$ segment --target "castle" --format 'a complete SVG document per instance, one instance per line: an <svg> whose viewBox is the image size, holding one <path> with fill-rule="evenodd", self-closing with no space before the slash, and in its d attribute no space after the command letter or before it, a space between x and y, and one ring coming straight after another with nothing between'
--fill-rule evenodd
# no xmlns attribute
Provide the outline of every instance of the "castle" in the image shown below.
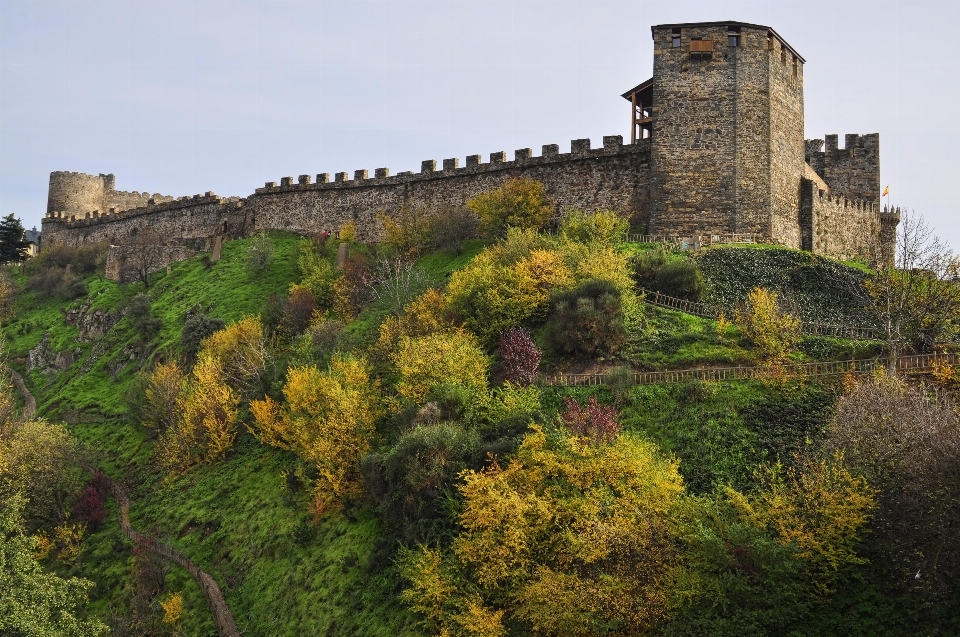
<svg viewBox="0 0 960 637"><path fill-rule="evenodd" d="M558 144L544 145L538 157L528 148L516 150L510 162L504 152L467 156L463 167L457 158L423 161L419 173L405 172L392 176L387 168L334 174L302 175L269 182L245 198L222 199L211 192L186 198L115 190L114 176L51 172L47 212L42 224L43 245L109 241L108 275L122 280L124 256L148 230L164 239L167 263L219 245L221 241L273 228L314 235L353 220L360 240L375 241L383 234L376 212L391 213L403 205L422 206L457 205L520 175L543 182L559 216L570 210L612 209L629 216L633 225L652 235L682 237L740 234L837 258L892 259L900 210L880 208L879 134L847 135L841 150L836 136L804 141L803 76L805 60L772 28L735 21L653 25L654 76L622 95L630 102L630 144L620 136L604 136L601 148L593 148L589 139L572 140L570 153L561 153Z"/></svg>

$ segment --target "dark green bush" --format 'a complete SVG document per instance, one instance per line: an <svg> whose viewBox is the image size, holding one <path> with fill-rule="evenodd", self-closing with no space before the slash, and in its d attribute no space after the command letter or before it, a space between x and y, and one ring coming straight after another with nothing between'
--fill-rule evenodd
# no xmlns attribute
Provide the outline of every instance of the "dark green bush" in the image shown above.
<svg viewBox="0 0 960 637"><path fill-rule="evenodd" d="M452 421L418 426L404 433L393 448L386 453L369 455L361 462L368 490L380 506L384 533L394 541L409 546L419 543L431 543L450 538L457 525L450 511L452 497L456 497L455 481L462 470L482 467L483 455L479 434Z"/></svg>
<svg viewBox="0 0 960 637"><path fill-rule="evenodd" d="M180 341L181 348L187 361L192 362L196 357L202 340L225 327L225 323L222 319L192 313L187 315Z"/></svg>
<svg viewBox="0 0 960 637"><path fill-rule="evenodd" d="M703 275L695 261L686 256L673 254L661 247L644 253L634 259L634 279L639 287L671 296L696 301L705 293L706 285Z"/></svg>
<svg viewBox="0 0 960 637"><path fill-rule="evenodd" d="M552 312L547 324L545 335L548 346L558 355L567 357L578 356L605 356L615 354L624 343L626 334L624 325L620 293L612 283L599 280L589 280L575 289L555 294L552 300Z"/></svg>
<svg viewBox="0 0 960 637"><path fill-rule="evenodd" d="M126 304L124 315L131 320L135 328L135 332L141 340L146 343L151 341L159 332L162 327L162 319L152 316L152 308L150 300L147 295L140 293L131 298Z"/></svg>

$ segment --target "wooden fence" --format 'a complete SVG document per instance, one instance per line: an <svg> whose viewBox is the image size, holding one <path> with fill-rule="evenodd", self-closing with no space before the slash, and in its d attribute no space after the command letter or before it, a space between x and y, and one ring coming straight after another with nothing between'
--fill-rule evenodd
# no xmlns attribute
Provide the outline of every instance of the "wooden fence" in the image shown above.
<svg viewBox="0 0 960 637"><path fill-rule="evenodd" d="M680 311L697 316L714 320L722 313L732 319L733 311L719 306L672 297L658 292L640 289L644 296L645 302L669 309ZM804 335L843 338L854 340L882 340L878 330L866 327L810 322L801 322L801 330Z"/></svg>
<svg viewBox="0 0 960 637"><path fill-rule="evenodd" d="M721 234L688 236L684 237L672 235L627 234L625 239L629 242L640 243L660 243L678 245L686 244L690 247L697 247L715 244L737 244L770 243L769 239L759 235L749 234Z"/></svg>
<svg viewBox="0 0 960 637"><path fill-rule="evenodd" d="M171 547L160 542L133 529L129 520L129 500L124 490L117 483L112 483L113 490L118 503L120 523L123 534L135 544L168 560L179 565L192 575L200 587L213 616L218 635L222 637L241 637L240 632L222 593L216 581L208 574L199 568L185 556Z"/></svg>
<svg viewBox="0 0 960 637"><path fill-rule="evenodd" d="M730 381L769 377L773 370L763 366L740 366L721 368L705 368L667 371L635 372L614 375L621 379L626 377L633 384L665 384L692 381ZM783 373L793 376L816 377L852 374L868 374L887 367L889 361L879 358L841 361L804 363L783 365L780 369ZM935 365L954 365L960 362L960 354L922 354L899 357L896 361L896 371L901 372L920 372L932 370ZM560 374L541 376L541 383L551 386L591 386L607 384L612 374Z"/></svg>

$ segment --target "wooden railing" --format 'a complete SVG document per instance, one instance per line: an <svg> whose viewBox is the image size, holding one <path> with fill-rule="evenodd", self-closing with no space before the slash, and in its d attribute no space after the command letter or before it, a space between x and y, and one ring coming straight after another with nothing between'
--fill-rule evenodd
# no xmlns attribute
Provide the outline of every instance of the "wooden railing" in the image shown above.
<svg viewBox="0 0 960 637"><path fill-rule="evenodd" d="M691 314L704 318L716 320L722 312L731 319L734 314L733 310L714 305L677 298L653 291L640 289L643 293L645 302L658 306ZM854 340L882 340L878 330L867 327L836 324L828 324L813 322L801 322L801 330L804 335L843 338Z"/></svg>
<svg viewBox="0 0 960 637"><path fill-rule="evenodd" d="M171 547L160 542L133 529L129 520L129 499L123 488L116 483L112 483L113 491L118 503L120 524L123 534L135 544L166 559L179 565L191 574L201 589L213 616L218 635L222 637L241 637L240 632L222 593L216 581L208 574L195 565L191 560Z"/></svg>
<svg viewBox="0 0 960 637"><path fill-rule="evenodd" d="M744 380L769 377L773 369L762 366L739 366L733 367L641 372L630 372L625 375L632 384L666 384L693 381L710 381L714 382ZM779 368L782 373L793 376L816 377L852 374L869 374L888 366L888 361L880 358L841 361L786 364ZM960 354L921 354L901 357L896 360L895 369L899 372L920 372L933 370L934 365L956 365L960 360ZM608 384L611 374L560 374L541 376L541 383L551 386L592 386ZM624 374L615 374L618 379L624 379Z"/></svg>
<svg viewBox="0 0 960 637"><path fill-rule="evenodd" d="M698 246L717 244L746 244L768 242L767 238L753 234L722 234L698 235L682 237L677 235L626 234L626 241L636 243L660 243L680 245L684 242L692 241Z"/></svg>

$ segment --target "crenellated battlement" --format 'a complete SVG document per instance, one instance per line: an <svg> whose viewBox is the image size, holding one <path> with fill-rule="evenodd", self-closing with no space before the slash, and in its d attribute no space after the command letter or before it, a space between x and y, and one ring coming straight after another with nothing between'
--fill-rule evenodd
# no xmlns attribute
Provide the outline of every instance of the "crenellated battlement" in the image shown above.
<svg viewBox="0 0 960 637"><path fill-rule="evenodd" d="M804 144L805 161L829 186L832 193L844 195L853 199L866 199L880 205L879 134L845 134L844 139L845 148L839 148L838 134L826 135L824 139L806 140Z"/></svg>
<svg viewBox="0 0 960 637"><path fill-rule="evenodd" d="M480 175L492 172L508 171L536 166L626 154L650 154L650 139L640 140L635 144L623 144L622 136L604 136L602 148L592 149L590 139L571 140L571 153L560 153L558 144L542 145L540 156L533 156L531 148L518 149L514 151L514 160L506 161L506 152L492 152L489 161L483 162L483 155L470 155L465 158L465 165L461 166L459 158L444 159L440 164L442 168L438 171L436 159L422 161L420 172L404 171L391 176L389 168L376 168L372 178L366 169L355 170L351 180L348 172L336 172L334 181L329 181L329 173L316 174L316 182L313 183L309 174L300 175L295 181L293 177L282 177L279 182L266 182L264 186L255 190L256 195L305 190L319 190L409 184L417 181L448 178L452 176Z"/></svg>
<svg viewBox="0 0 960 637"><path fill-rule="evenodd" d="M243 201L238 198L232 198L225 200L212 192L208 192L203 195L184 196L175 199L171 197L165 201L157 202L152 196L142 206L120 210L113 208L103 211L97 210L85 213L83 217L68 214L64 211L51 211L43 218L42 223L53 223L64 224L69 227L88 226L93 224L115 222L134 217L168 211L186 209L214 204L229 205L236 208L242 206Z"/></svg>
<svg viewBox="0 0 960 637"><path fill-rule="evenodd" d="M866 214L877 214L881 213L880 206L872 202L858 199L852 199L839 195L830 194L820 191L818 197L821 203L825 205L829 205L839 209L848 210L855 213Z"/></svg>

